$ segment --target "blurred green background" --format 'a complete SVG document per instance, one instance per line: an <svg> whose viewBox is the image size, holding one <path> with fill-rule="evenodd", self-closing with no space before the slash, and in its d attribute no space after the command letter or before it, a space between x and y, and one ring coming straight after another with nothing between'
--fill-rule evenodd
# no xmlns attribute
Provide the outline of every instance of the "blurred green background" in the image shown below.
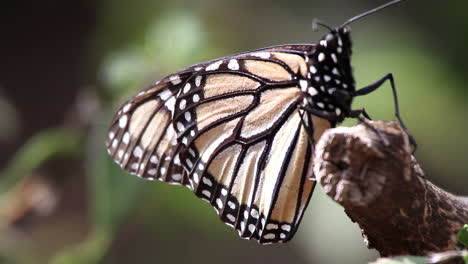
<svg viewBox="0 0 468 264"><path fill-rule="evenodd" d="M108 157L103 143L110 120L116 109L124 100L149 84L176 70L195 63L235 53L278 44L316 42L324 32L311 32L311 21L316 17L335 27L350 17L384 3L386 1L356 0L223 1L207 0L192 1L170 0L91 0L73 1L45 0L41 1L10 1L2 3L0 56L0 263L46 263L57 264L80 263L277 263L365 263L378 257L375 251L366 249L357 226L350 221L343 211L317 188L296 237L288 244L265 246L239 239L236 232L219 221L213 209L184 188L156 182L146 182L123 172ZM445 2L413 0L393 7L353 24L354 55L353 62L357 83L361 88L390 72L394 74L400 99L402 117L420 145L416 154L431 181L456 194L468 194L467 130L468 68L468 23L466 16L468 2L459 0ZM394 120L392 95L388 85L354 103L355 108L364 106L374 119ZM353 119L344 125L356 124Z"/></svg>

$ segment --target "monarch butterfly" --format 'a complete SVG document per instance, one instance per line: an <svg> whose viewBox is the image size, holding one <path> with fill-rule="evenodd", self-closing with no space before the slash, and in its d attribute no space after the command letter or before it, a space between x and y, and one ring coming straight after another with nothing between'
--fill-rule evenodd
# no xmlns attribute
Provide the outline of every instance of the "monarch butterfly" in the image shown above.
<svg viewBox="0 0 468 264"><path fill-rule="evenodd" d="M114 118L108 134L107 149L112 158L126 171L148 180L159 180L172 184L184 185L191 189L198 197L210 203L224 222L237 230L242 238L254 239L263 244L289 241L294 236L310 198L316 183L312 173L312 160L315 143L326 129L333 127L347 117L368 116L363 110L351 110L352 97L367 94L381 86L386 80L390 81L395 92L393 78L390 73L372 85L356 90L350 62L351 52L350 23L400 1L395 0L352 18L336 29L320 24L330 30L317 44L296 44L275 46L221 58L191 66L174 73L154 83L123 104Z"/></svg>

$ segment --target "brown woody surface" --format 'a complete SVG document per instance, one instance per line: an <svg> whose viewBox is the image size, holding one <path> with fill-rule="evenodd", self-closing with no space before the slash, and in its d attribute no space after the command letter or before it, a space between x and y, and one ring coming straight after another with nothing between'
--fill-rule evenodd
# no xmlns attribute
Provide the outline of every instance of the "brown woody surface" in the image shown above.
<svg viewBox="0 0 468 264"><path fill-rule="evenodd" d="M396 122L373 121L368 123L380 130L380 137L369 127L362 124L352 127L330 129L323 135L317 144L314 173L327 195L343 206L348 216L360 226L365 241L368 247L377 249L382 256L407 255L426 255L430 253L451 250L456 246L456 233L464 224L468 223L468 199L448 193L430 182L413 156L411 155L407 137ZM388 141L386 146L382 141Z"/></svg>

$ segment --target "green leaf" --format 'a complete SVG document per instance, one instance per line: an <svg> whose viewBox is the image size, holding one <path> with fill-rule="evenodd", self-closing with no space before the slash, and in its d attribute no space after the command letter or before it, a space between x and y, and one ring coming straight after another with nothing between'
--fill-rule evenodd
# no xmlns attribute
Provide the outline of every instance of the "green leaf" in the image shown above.
<svg viewBox="0 0 468 264"><path fill-rule="evenodd" d="M86 240L81 243L77 245L61 251L51 259L50 264L86 264L99 263L100 259L102 258L103 252L106 252L112 241L112 237L110 233L106 232L98 231L94 231Z"/></svg>
<svg viewBox="0 0 468 264"><path fill-rule="evenodd" d="M87 162L86 161L89 178L89 184L92 191L90 205L94 219L94 225L100 229L112 231L119 225L132 208L144 181L135 177L129 175L120 168L109 156L106 150L105 143L105 135L107 135L107 127L101 126L93 130L86 154Z"/></svg>
<svg viewBox="0 0 468 264"><path fill-rule="evenodd" d="M468 224L465 224L463 228L457 233L457 240L461 243L466 247L468 247Z"/></svg>
<svg viewBox="0 0 468 264"><path fill-rule="evenodd" d="M387 258L382 258L378 259L374 262L370 263L371 264L426 264L428 260L424 257L416 256L397 256L399 257Z"/></svg>
<svg viewBox="0 0 468 264"><path fill-rule="evenodd" d="M20 148L4 170L0 172L0 194L4 193L25 177L29 176L32 172L45 162L59 155L76 155L82 151L82 135L74 131L62 129L49 129L35 135Z"/></svg>
<svg viewBox="0 0 468 264"><path fill-rule="evenodd" d="M461 256L462 256L465 263L468 264L468 250L464 250L461 252Z"/></svg>
<svg viewBox="0 0 468 264"><path fill-rule="evenodd" d="M86 151L86 159L85 163L87 172L89 188L91 191L89 197L89 207L91 211L92 219L92 229L85 240L81 243L77 245L64 250L55 255L50 262L52 264L90 264L99 263L108 250L112 242L118 227L123 221L133 207L134 201L138 196L139 191L144 182L136 177L129 176L116 164L112 160L107 153L105 145L106 126L97 126L91 131ZM98 118L99 121L104 118Z"/></svg>

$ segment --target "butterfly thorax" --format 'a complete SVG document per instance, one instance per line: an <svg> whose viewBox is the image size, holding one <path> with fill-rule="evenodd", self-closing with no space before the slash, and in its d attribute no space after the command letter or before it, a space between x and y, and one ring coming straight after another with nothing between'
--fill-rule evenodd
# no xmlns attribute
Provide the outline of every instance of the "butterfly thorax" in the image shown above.
<svg viewBox="0 0 468 264"><path fill-rule="evenodd" d="M307 100L304 102L311 108L320 111L326 112L337 117L335 121L340 122L349 114L351 107L352 96L355 90L355 83L350 62L352 45L350 37L350 31L349 27L343 27L333 30L321 38L319 42L308 56L308 61L309 71L308 76Z"/></svg>

